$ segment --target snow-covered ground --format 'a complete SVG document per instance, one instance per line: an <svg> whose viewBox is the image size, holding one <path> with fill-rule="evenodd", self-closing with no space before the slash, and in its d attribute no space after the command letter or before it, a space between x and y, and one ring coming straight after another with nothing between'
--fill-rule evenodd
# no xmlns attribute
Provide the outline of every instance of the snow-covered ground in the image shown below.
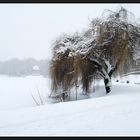
<svg viewBox="0 0 140 140"><path fill-rule="evenodd" d="M95 90L95 97L90 99L67 102L52 104L47 104L43 106L36 106L30 94L30 90L35 91L37 85L40 91L45 97L47 92L50 92L50 84L49 80L42 77L36 77L16 78L12 80L14 78L9 78L9 83L5 76L1 77L0 84L2 85L0 88L0 135L3 136L11 135L26 136L61 136L59 135L68 136L79 136L77 135L84 136L113 136L111 135L120 136L140 136L140 83L140 75L131 75L126 77L118 78L119 82L116 82L116 79L113 80L113 84L111 93L105 96L97 96L97 93L100 93L100 95L104 95L104 89L101 83ZM128 79L131 83L125 83ZM25 103L25 99L28 98L28 99ZM3 95L5 92L5 96ZM17 85L14 84L17 83Z"/></svg>
<svg viewBox="0 0 140 140"><path fill-rule="evenodd" d="M39 104L41 104L41 99L42 99L43 104L49 104L54 102L55 101L48 97L51 93L51 82L49 77L46 78L42 76L35 76L17 77L11 77L3 75L1 75L0 78L0 110L6 110L24 108L37 106L36 102ZM97 82L93 83L93 87L95 84L97 88L92 90L94 91L96 90L96 92L86 96L82 94L82 91L80 87L78 90L79 93L77 99L83 99L88 98L97 97L105 95L105 90L103 86L103 88L99 88L104 85L103 84L102 81L95 81ZM73 88L70 97L71 101L74 100L75 100L75 88ZM60 102L60 100L59 100L55 102ZM34 100L35 98L35 102Z"/></svg>
<svg viewBox="0 0 140 140"><path fill-rule="evenodd" d="M16 77L0 76L0 110L11 109L16 109L20 108L36 106L36 104L32 97L32 96L40 103L38 92L40 93L43 100L43 103L47 102L46 99L47 99L47 95L49 95L50 89L50 82L49 78L45 78L41 76L34 76L20 77Z"/></svg>

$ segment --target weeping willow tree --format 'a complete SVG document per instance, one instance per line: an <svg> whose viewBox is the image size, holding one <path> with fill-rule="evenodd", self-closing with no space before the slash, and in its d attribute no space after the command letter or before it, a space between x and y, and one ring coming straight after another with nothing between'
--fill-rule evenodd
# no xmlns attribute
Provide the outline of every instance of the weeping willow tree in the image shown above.
<svg viewBox="0 0 140 140"><path fill-rule="evenodd" d="M60 88L63 92L68 91L79 82L82 86L84 93L88 93L95 76L101 77L104 81L105 85L106 93L109 93L111 89L111 78L114 73L122 74L126 65L130 64L131 60L138 56L140 39L140 29L138 25L130 20L133 16L133 14L129 12L125 9L122 6L118 11L114 12L115 11L105 10L103 13L101 18L97 18L92 20L88 29L83 33L70 36L69 35L65 35L55 42L53 46L54 50L53 51L53 56L51 68L52 89L55 93L60 92Z"/></svg>
<svg viewBox="0 0 140 140"><path fill-rule="evenodd" d="M51 63L50 72L51 70L52 88L52 92L56 94L57 95L62 95L63 100L65 100L65 97L69 94L72 87L77 85L77 78L78 72L76 69L75 62L76 62L74 58L74 50L72 49L72 45L74 44L77 39L75 35L72 39L72 37L67 35L64 35L57 40L55 42L53 45L54 46L53 53L53 58Z"/></svg>
<svg viewBox="0 0 140 140"><path fill-rule="evenodd" d="M96 69L95 65L93 65L86 57L84 58L79 57L81 56L77 56L73 59L75 60L75 64L74 68L75 72L75 76L79 78L79 83L82 84L83 92L83 93L87 95L89 92L90 87L94 79L95 75L97 69Z"/></svg>
<svg viewBox="0 0 140 140"><path fill-rule="evenodd" d="M112 74L116 71L120 74L122 73L124 67L128 62L128 58L130 57L132 58L135 53L136 50L139 51L140 35L140 28L135 24L129 21L129 13L132 18L132 14L122 7L116 12L108 11L108 13L105 18L101 19L96 19L92 20L91 25L91 29L89 30L93 33L92 34L86 44L87 48L80 51L78 51L82 58L87 58L89 62L90 62L98 69L97 73L101 75L104 80L106 91L106 93L109 93L111 89L111 78Z"/></svg>

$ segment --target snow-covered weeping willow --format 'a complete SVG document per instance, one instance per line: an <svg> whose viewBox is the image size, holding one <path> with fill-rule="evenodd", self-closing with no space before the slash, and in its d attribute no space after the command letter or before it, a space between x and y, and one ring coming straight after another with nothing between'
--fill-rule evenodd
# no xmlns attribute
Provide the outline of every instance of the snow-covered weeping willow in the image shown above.
<svg viewBox="0 0 140 140"><path fill-rule="evenodd" d="M140 29L138 25L135 21L131 21L133 14L122 7L116 11L105 10L100 18L93 19L90 24L89 28L85 31L81 33L76 33L73 35L68 35L66 34L58 38L53 44L53 56L51 66L52 91L57 94L62 94L64 99L68 94L73 86L77 87L78 84L81 84L85 93L88 93L91 84L95 77L99 77L103 79L105 84L106 93L109 93L111 89L111 77L114 72L118 72L121 74L125 66L139 56L140 33Z"/></svg>

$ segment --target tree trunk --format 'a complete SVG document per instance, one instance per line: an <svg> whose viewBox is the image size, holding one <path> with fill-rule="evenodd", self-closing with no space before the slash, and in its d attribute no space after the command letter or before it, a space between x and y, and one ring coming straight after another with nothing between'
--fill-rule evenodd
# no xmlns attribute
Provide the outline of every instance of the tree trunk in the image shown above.
<svg viewBox="0 0 140 140"><path fill-rule="evenodd" d="M116 69L116 66L115 68L111 69L109 73L108 74L108 78L104 78L105 87L106 91L106 95L107 94L111 91L111 77L113 73Z"/></svg>
<svg viewBox="0 0 140 140"><path fill-rule="evenodd" d="M104 80L106 92L107 95L111 90L111 86L110 82L111 82L109 78L105 78Z"/></svg>
<svg viewBox="0 0 140 140"><path fill-rule="evenodd" d="M77 84L76 86L76 101L77 99Z"/></svg>
<svg viewBox="0 0 140 140"><path fill-rule="evenodd" d="M113 73L116 69L117 68L117 64L116 63L116 67L112 68L111 64L109 63L110 62L104 59L102 59L104 62L107 68L103 67L105 66L103 65L98 61L93 60L95 59L90 59L90 62L91 60L94 64L95 65L97 66L99 71L102 75L103 79L104 77L104 81L106 92L107 95L111 90L111 77Z"/></svg>

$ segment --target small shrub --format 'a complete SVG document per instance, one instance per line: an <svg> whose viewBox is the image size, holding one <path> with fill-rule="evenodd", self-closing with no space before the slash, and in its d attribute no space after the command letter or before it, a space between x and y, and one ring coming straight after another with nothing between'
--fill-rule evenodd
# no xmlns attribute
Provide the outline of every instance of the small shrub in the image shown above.
<svg viewBox="0 0 140 140"><path fill-rule="evenodd" d="M129 83L128 79L126 82L127 83Z"/></svg>

